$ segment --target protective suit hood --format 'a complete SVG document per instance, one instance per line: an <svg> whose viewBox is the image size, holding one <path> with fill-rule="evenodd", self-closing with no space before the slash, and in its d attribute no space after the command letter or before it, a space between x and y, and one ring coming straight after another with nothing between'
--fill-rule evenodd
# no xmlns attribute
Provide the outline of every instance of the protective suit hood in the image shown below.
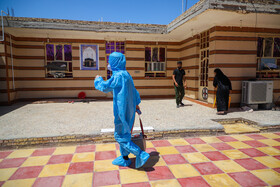
<svg viewBox="0 0 280 187"><path fill-rule="evenodd" d="M126 70L126 61L125 56L121 53L117 52L113 52L109 57L109 63L111 67L112 71Z"/></svg>

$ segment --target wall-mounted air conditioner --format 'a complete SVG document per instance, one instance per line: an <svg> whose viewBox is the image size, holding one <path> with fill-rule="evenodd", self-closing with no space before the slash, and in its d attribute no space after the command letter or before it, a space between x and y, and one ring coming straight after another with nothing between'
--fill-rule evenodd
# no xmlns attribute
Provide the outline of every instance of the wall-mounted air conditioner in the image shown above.
<svg viewBox="0 0 280 187"><path fill-rule="evenodd" d="M268 104L273 102L273 81L243 81L242 84L242 104L254 105L255 104Z"/></svg>

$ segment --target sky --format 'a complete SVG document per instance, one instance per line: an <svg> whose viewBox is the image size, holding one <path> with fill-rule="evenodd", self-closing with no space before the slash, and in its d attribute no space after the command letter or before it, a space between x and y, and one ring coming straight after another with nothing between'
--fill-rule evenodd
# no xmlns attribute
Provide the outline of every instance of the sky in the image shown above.
<svg viewBox="0 0 280 187"><path fill-rule="evenodd" d="M11 15L11 9L14 8L14 16L19 17L28 17L43 18L62 19L96 21L103 19L103 21L127 23L125 22L135 23L158 24L168 24L182 13L182 0L0 0L0 9L6 12L8 8ZM187 0L187 8L189 8L200 0ZM186 0L184 0L185 5Z"/></svg>

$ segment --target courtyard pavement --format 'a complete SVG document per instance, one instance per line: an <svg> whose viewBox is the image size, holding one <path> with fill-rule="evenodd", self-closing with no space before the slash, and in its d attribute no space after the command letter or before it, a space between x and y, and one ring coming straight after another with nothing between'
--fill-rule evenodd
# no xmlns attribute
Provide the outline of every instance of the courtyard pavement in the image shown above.
<svg viewBox="0 0 280 187"><path fill-rule="evenodd" d="M113 119L113 105L112 101L92 101L88 103L76 102L73 104L65 102L63 103L46 103L42 104L22 103L17 103L11 106L0 106L0 139L12 139L19 138L42 137L59 136L70 135L95 135L100 134L101 129L108 128L114 128ZM240 118L240 117L257 122L264 125L280 124L280 111L255 111L251 113L241 111L233 108L233 112L225 116L217 116L215 109L206 107L196 103L184 100L186 106L177 109L175 103L175 99L165 99L161 100L143 100L140 105L142 112L142 120L144 126L153 126L156 131L188 129L223 129L222 125L211 120L213 119ZM139 124L137 117L135 127Z"/></svg>
<svg viewBox="0 0 280 187"><path fill-rule="evenodd" d="M133 164L130 168L126 167L119 167L111 164L112 160L120 155L117 144L94 144L60 147L53 147L37 149L20 149L16 150L0 151L0 186L7 187L51 187L58 187L60 186L71 187L113 186L118 187L175 187L179 186L204 187L211 186L215 187L228 186L234 187L239 186L249 187L256 186L273 186L280 185L280 132L266 133L256 134L187 138L147 141L147 151L151 156L146 165L140 169L135 169ZM131 156L133 163L136 160Z"/></svg>

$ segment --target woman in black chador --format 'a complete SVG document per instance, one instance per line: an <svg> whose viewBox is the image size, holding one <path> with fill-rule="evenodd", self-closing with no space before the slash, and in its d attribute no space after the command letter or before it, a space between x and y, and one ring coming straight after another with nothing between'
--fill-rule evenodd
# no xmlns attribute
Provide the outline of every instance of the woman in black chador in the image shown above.
<svg viewBox="0 0 280 187"><path fill-rule="evenodd" d="M215 88L217 88L216 98L217 108L217 114L220 115L226 114L226 113L228 110L229 96L230 92L232 89L231 82L225 74L219 69L216 69L214 70L215 76L213 84Z"/></svg>

